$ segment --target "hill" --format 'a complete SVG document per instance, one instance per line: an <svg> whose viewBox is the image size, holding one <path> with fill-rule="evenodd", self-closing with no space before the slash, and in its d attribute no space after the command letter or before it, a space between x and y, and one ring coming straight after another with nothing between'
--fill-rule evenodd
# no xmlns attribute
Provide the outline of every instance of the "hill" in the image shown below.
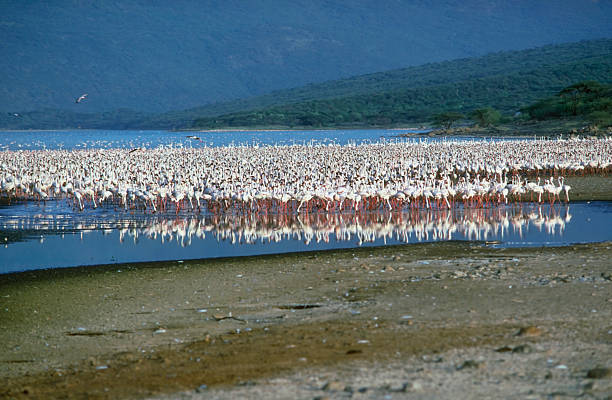
<svg viewBox="0 0 612 400"><path fill-rule="evenodd" d="M554 96L540 100L536 103L522 109L530 118L538 120L547 120L574 117L589 121L595 126L599 128L606 128L612 126L612 85L606 85L596 81L583 81L567 87L562 90Z"/></svg>
<svg viewBox="0 0 612 400"><path fill-rule="evenodd" d="M450 109L467 113L474 108L492 106L510 115L541 98L553 95L563 88L578 81L595 80L608 84L612 78L612 39L598 40L547 46L527 50L495 53L481 57L441 62L371 74L279 91L262 96L160 114L140 113L125 109L102 113L78 113L50 109L33 112L0 114L0 126L16 129L57 128L72 127L130 129L155 129L251 127L268 127L272 126L301 127L385 126L418 123L428 120L431 114Z"/></svg>
<svg viewBox="0 0 612 400"><path fill-rule="evenodd" d="M85 1L65 0L56 2L4 0L0 2L0 77L0 111L18 113L52 108L75 113L107 112L120 109L130 109L138 112L157 113L261 95L276 90L432 62L483 55L494 51L522 49L549 44L612 36L612 1L557 0L553 2L490 0L389 1L363 0L350 1L304 0L285 2L275 0L245 1L180 1L170 2L134 0ZM83 93L90 94L86 101L76 105L73 99Z"/></svg>
<svg viewBox="0 0 612 400"><path fill-rule="evenodd" d="M253 110L200 118L195 121L193 128L212 129L234 127L342 127L346 126L357 127L388 126L425 122L433 114L450 110L468 113L477 108L492 107L507 115L511 115L543 97L549 96L578 81L595 80L605 83L612 83L612 40L593 42L597 45L589 48L589 44L550 47L523 52L503 53L475 59L449 62L358 78L324 86L328 94L332 94L334 86L340 88L336 93L345 94L350 93L350 86L358 94L304 101ZM313 96L304 90L304 97ZM413 82L409 78L419 76ZM313 89L316 94L320 87Z"/></svg>

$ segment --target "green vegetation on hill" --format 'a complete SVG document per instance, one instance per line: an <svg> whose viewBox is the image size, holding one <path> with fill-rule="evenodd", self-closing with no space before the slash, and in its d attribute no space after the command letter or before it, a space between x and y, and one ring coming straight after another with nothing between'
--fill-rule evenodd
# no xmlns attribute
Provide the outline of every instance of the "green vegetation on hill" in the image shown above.
<svg viewBox="0 0 612 400"><path fill-rule="evenodd" d="M147 114L125 109L102 113L88 113L46 109L41 111L0 113L0 127L4 129L51 129L74 128L124 129L201 129L287 127L294 128L400 126L428 123L436 113L457 112L472 117L486 125L497 118L505 118L543 98L556 94L563 88L581 81L596 80L604 84L612 84L612 39L598 40L547 46L526 50L494 53L482 57L434 63L279 91L272 92L267 95L158 114ZM489 108L495 109L504 116L487 115ZM480 117L473 115L479 110L483 111Z"/></svg>
<svg viewBox="0 0 612 400"><path fill-rule="evenodd" d="M250 111L196 119L193 128L210 129L237 127L269 127L274 126L297 127L344 127L348 126L367 127L421 123L429 119L433 114L450 111L469 113L481 108L492 107L507 115L512 115L522 108L575 82L585 80L596 80L612 84L612 53L574 61L541 65L528 71L517 65L514 71L508 66L504 73L494 74L480 73L481 77L471 77L451 82L404 89L399 89L319 100L313 100ZM486 71L487 67L475 59L470 68ZM461 62L467 68L469 64Z"/></svg>
<svg viewBox="0 0 612 400"><path fill-rule="evenodd" d="M441 128L430 133L430 135L443 134L465 134L481 136L503 135L520 136L545 136L582 135L591 136L612 134L612 85L607 85L594 81L582 81L565 87L553 96L547 97L521 109L521 113L515 117L504 117L496 110L489 107L475 110L467 116L456 112L446 112L434 114L431 119L434 126Z"/></svg>
<svg viewBox="0 0 612 400"><path fill-rule="evenodd" d="M563 89L555 96L544 99L530 106L523 109L531 118L538 120L546 120L564 118L580 117L598 127L605 128L612 126L612 85L605 85L595 81L585 81L574 84Z"/></svg>
<svg viewBox="0 0 612 400"><path fill-rule="evenodd" d="M541 70L541 74L554 74L562 76L563 72L547 72L545 68L561 64L577 62L581 63L594 57L608 56L612 55L612 39L597 40L546 46L525 50L493 53L481 57L461 59L412 67L365 75L340 80L308 85L296 88L272 92L266 95L209 105L188 110L162 114L157 119L158 124L174 126L181 120L185 121L233 113L249 111L302 102L349 97L357 95L377 94L407 89L423 88L510 74L528 74L535 70ZM563 79L563 82L552 82L555 87L535 98L550 94L576 80ZM531 100L526 100L523 104L528 104ZM583 71L585 76L589 71Z"/></svg>

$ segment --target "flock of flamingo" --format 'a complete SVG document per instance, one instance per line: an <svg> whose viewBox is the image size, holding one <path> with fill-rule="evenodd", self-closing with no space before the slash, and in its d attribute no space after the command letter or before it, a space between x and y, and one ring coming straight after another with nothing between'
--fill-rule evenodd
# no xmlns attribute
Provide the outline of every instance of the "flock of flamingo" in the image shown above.
<svg viewBox="0 0 612 400"><path fill-rule="evenodd" d="M230 214L294 214L356 212L367 210L397 211L408 208L451 209L458 205L474 208L525 201L541 202L569 201L570 187L563 181L566 175L609 173L612 169L612 139L555 140L514 140L411 142L388 142L347 145L323 144L293 145L251 145L190 148L160 147L152 149L22 150L0 152L0 196L11 201L33 201L66 200L76 209L111 207L118 210L142 210L154 213L160 212Z"/></svg>

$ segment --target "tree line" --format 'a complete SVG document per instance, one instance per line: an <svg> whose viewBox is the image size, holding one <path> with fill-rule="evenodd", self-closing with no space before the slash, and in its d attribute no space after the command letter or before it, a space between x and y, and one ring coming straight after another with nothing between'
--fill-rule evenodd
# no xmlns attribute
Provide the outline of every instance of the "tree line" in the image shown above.
<svg viewBox="0 0 612 400"><path fill-rule="evenodd" d="M608 55L578 62L549 66L531 71L479 78L444 84L327 99L314 100L196 119L192 128L207 129L247 127L330 128L357 127L386 127L422 123L439 113L454 112L473 117L481 126L494 123L504 116L511 116L543 98L577 82L593 79L604 82L612 83L612 56Z"/></svg>

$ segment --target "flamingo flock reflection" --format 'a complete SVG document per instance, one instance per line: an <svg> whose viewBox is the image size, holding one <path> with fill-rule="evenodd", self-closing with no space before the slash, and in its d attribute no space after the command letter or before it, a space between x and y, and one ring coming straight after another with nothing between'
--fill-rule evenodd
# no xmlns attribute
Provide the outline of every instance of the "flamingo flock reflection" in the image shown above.
<svg viewBox="0 0 612 400"><path fill-rule="evenodd" d="M119 240L123 242L129 238L135 242L143 238L169 243L175 242L181 246L190 246L194 239L204 239L210 234L215 240L239 244L272 243L287 240L299 240L306 244L335 241L342 242L351 241L359 245L381 240L385 243L390 240L406 243L429 241L443 241L457 239L486 241L492 239L503 240L506 235L513 232L523 239L523 234L532 229L552 235L562 235L566 226L572 219L569 206L525 205L518 207L505 207L473 209L469 208L442 209L438 210L416 209L383 213L377 212L359 213L265 214L235 215L217 214L172 217L159 215L148 215L137 218L127 218L119 214L103 219L75 219L62 215L37 215L29 217L5 218L0 226L4 229L32 230L40 234L84 233L98 231L109 233L119 230Z"/></svg>
<svg viewBox="0 0 612 400"><path fill-rule="evenodd" d="M314 213L341 214L345 212L359 213L375 210L433 209L478 208L529 200L537 203L561 201L569 202L571 187L563 180L568 175L609 173L612 169L612 139L573 140L510 140L488 141L387 142L343 146L332 144L203 147L193 148L161 147L136 151L117 149L0 151L0 196L10 201L66 201L76 210L101 207L121 211L152 213L167 212L197 214L202 213L244 215L256 214L303 215Z"/></svg>

